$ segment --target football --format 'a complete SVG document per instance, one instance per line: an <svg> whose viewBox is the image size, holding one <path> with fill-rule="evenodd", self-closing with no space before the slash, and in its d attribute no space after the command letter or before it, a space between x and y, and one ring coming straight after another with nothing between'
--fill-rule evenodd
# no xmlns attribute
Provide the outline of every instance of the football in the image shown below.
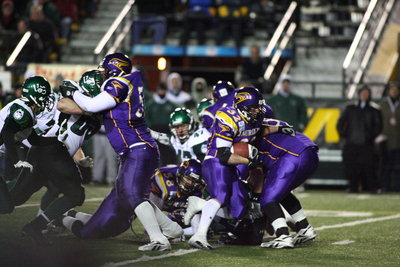
<svg viewBox="0 0 400 267"><path fill-rule="evenodd" d="M244 143L240 142L238 143L234 143L231 149L231 152L235 154L239 155L246 158L252 158L256 156L258 152L257 148L247 143Z"/></svg>

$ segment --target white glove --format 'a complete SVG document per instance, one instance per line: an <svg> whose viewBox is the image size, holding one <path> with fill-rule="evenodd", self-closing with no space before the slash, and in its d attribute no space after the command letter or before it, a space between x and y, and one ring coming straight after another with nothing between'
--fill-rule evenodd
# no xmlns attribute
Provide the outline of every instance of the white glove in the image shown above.
<svg viewBox="0 0 400 267"><path fill-rule="evenodd" d="M57 138L60 142L64 142L66 139L68 135L67 126L67 124L68 120L67 119L63 120L63 121L60 126L59 131Z"/></svg>
<svg viewBox="0 0 400 267"><path fill-rule="evenodd" d="M155 139L160 143L164 145L170 145L170 141L168 135L164 133L157 132L152 130L150 130L151 132L151 136Z"/></svg>
<svg viewBox="0 0 400 267"><path fill-rule="evenodd" d="M88 167L92 168L94 165L94 161L91 157L87 156L83 158L81 158L78 162L78 164L83 167Z"/></svg>
<svg viewBox="0 0 400 267"><path fill-rule="evenodd" d="M33 173L33 167L30 163L26 161L21 161L21 160L19 161L15 164L14 165L15 168L29 168L31 173L32 171Z"/></svg>

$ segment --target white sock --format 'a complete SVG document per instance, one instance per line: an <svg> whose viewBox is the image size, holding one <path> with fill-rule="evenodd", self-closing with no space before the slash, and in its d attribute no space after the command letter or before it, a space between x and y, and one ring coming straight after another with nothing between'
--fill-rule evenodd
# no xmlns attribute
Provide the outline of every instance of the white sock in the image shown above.
<svg viewBox="0 0 400 267"><path fill-rule="evenodd" d="M215 199L209 199L203 207L200 221L198 229L195 235L199 235L205 238L207 237L207 233L210 226L218 210L221 206L220 202Z"/></svg>
<svg viewBox="0 0 400 267"><path fill-rule="evenodd" d="M201 216L200 214L197 214L193 216L190 223L191 227L193 231L193 234L197 232L200 222Z"/></svg>
<svg viewBox="0 0 400 267"><path fill-rule="evenodd" d="M157 221L154 210L152 206L148 201L144 201L136 207L134 211L136 215L145 229L148 235L149 235L150 241L159 241L162 243L168 243L168 241L166 237L161 233L160 227Z"/></svg>
<svg viewBox="0 0 400 267"><path fill-rule="evenodd" d="M183 230L181 226L177 223L173 221L166 215L155 205L152 202L151 204L153 207L156 219L162 231L162 233L168 237L173 238L177 238L182 236L183 232Z"/></svg>
<svg viewBox="0 0 400 267"><path fill-rule="evenodd" d="M183 229L185 237L186 236L190 236L194 234L194 231L192 227L188 227Z"/></svg>
<svg viewBox="0 0 400 267"><path fill-rule="evenodd" d="M77 212L75 216L75 218L81 221L82 221L83 224L86 224L90 219L92 215L85 213L81 212Z"/></svg>
<svg viewBox="0 0 400 267"><path fill-rule="evenodd" d="M75 223L73 222L80 221L75 218L70 216L65 216L62 220L63 225L70 231L72 231L72 225Z"/></svg>
<svg viewBox="0 0 400 267"><path fill-rule="evenodd" d="M305 213L304 213L303 209L300 209L300 210L293 214L291 216L294 221L295 222L299 222L305 219L306 219Z"/></svg>
<svg viewBox="0 0 400 267"><path fill-rule="evenodd" d="M273 228L274 228L275 233L277 229L284 227L288 227L286 222L285 218L278 218L276 219L271 223Z"/></svg>
<svg viewBox="0 0 400 267"><path fill-rule="evenodd" d="M37 217L43 214L43 210L39 208L38 210Z"/></svg>

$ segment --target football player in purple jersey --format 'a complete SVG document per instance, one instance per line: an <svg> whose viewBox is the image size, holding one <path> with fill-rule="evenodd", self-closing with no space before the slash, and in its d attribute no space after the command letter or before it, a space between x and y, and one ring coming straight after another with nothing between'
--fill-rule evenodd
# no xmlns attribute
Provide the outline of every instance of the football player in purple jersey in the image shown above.
<svg viewBox="0 0 400 267"><path fill-rule="evenodd" d="M317 236L313 228L308 222L301 205L299 201L290 191L303 183L314 172L318 165L318 146L303 134L297 132L293 135L281 133L266 134L256 142L260 157L263 163L264 169L269 171L265 175L263 188L260 199L261 210L271 224L277 237L276 239L261 244L261 247L274 248L292 248L297 244L303 243L312 240ZM295 224L295 230L297 234L294 238L290 236L284 213L279 204L281 204L291 216ZM274 120L267 120L267 124L276 126L284 124L283 122ZM293 131L293 129L286 129Z"/></svg>
<svg viewBox="0 0 400 267"><path fill-rule="evenodd" d="M239 176L236 165L241 164L247 165L251 168L257 168L263 164L256 158L246 158L231 152L231 148L234 143L241 142L250 143L254 141L258 132L261 128L265 112L263 96L255 87L245 87L240 89L235 93L234 102L234 106L229 106L219 109L216 113L215 120L211 130L212 135L208 142L208 150L203 165L202 171L211 197L203 206L201 218L198 230L189 241L189 246L204 249L211 249L212 247L207 241L207 234L209 226L220 208L226 206L230 215L234 218L240 218L244 216L246 212L247 191L243 183L239 180Z"/></svg>
<svg viewBox="0 0 400 267"><path fill-rule="evenodd" d="M160 251L172 249L166 236L173 238L180 237L183 232L180 226L166 217L158 208L150 203L147 198L150 192L150 178L158 164L159 154L157 145L152 137L144 119L143 86L140 71L131 72L132 67L130 59L122 53L114 53L106 56L100 64L105 80L102 86L102 92L94 98L90 98L76 91L68 92L78 106L71 106L65 107L64 112L88 112L93 113L102 112L106 134L113 148L120 156L120 164L115 186L101 204L97 210L86 224L80 224L68 217L64 218L65 225L81 238L103 238L115 236L127 230L130 226L132 216L136 215L144 227L150 238L150 243L140 247L140 251L156 250Z"/></svg>

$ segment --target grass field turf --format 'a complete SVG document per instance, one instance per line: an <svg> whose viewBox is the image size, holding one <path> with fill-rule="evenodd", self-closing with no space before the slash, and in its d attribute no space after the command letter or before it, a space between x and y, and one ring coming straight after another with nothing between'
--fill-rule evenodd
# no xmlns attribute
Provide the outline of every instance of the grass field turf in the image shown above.
<svg viewBox="0 0 400 267"><path fill-rule="evenodd" d="M290 250L275 250L256 247L222 246L210 251L191 250L185 242L172 244L173 250L166 252L140 252L136 249L148 240L139 223L135 221L134 227L136 234L128 231L118 237L102 240L80 240L68 233L56 237L52 237L53 245L49 247L34 246L23 237L20 231L23 225L36 215L38 207L34 204L38 204L42 192L36 193L28 203L34 205L17 208L11 215L0 215L0 266L101 266L108 262L110 266L188 266L192 267L201 266L219 266L223 267L244 266L248 267L263 266L400 266L400 194L367 195L349 194L331 191L308 191L304 193L297 194L301 201L305 210L310 212L309 220L315 228L320 229L317 240ZM105 187L93 187L87 186L86 198L91 201L84 204L79 210L90 213L94 212L100 203L95 199L103 198L110 189ZM398 217L376 222L362 223L365 219L378 218L385 218L393 215ZM341 224L360 220L362 224L354 226L339 226ZM328 211L364 212L372 214L365 214L333 213ZM339 245L331 244L342 240L350 240L355 242L349 244ZM179 256L169 256L174 253L189 253ZM337 228L323 229L330 225L336 225ZM211 239L211 243L215 243L217 239ZM158 256L163 258L154 259Z"/></svg>

